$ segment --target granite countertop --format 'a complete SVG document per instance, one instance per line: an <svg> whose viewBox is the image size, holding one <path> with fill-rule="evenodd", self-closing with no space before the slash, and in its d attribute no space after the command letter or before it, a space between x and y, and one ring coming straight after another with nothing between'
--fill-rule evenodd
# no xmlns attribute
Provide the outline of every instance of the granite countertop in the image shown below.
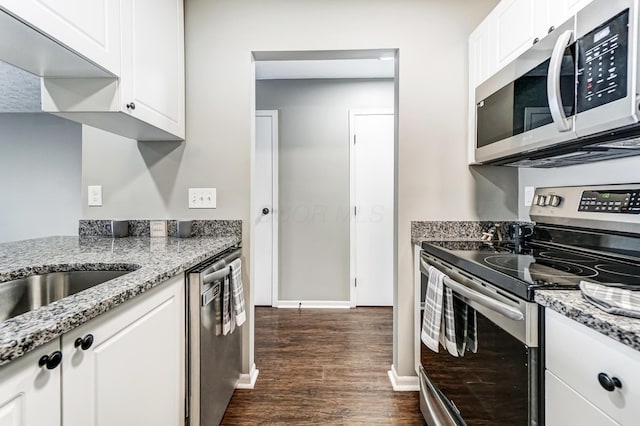
<svg viewBox="0 0 640 426"><path fill-rule="evenodd" d="M125 275L0 323L0 365L5 364L52 340L141 293L240 242L239 236L212 237L164 238L134 237L115 239L107 237L52 237L0 244L0 283L36 274L59 271L109 269L124 270L137 269Z"/></svg>
<svg viewBox="0 0 640 426"><path fill-rule="evenodd" d="M586 326L624 344L636 350L640 350L640 319L636 319L623 316L609 314L601 310L585 300L582 296L580 290L542 290L536 292L535 299L536 302Z"/></svg>

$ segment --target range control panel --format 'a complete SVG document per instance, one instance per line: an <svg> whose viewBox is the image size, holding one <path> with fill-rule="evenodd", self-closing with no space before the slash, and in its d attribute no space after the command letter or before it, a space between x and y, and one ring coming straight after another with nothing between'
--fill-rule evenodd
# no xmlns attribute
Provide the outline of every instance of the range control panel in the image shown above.
<svg viewBox="0 0 640 426"><path fill-rule="evenodd" d="M640 190L636 189L626 190L603 191L593 190L583 191L578 208L579 211L607 213L615 213L640 214Z"/></svg>

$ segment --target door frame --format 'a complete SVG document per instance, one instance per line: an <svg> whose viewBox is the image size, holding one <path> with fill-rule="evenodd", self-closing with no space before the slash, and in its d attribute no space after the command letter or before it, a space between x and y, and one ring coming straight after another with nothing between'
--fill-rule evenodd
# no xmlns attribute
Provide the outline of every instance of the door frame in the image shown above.
<svg viewBox="0 0 640 426"><path fill-rule="evenodd" d="M357 116L366 115L392 115L394 118L394 134L396 123L395 112L393 108L362 108L358 109L349 109L349 144L350 150L349 154L350 168L350 184L349 197L350 213L350 235L349 239L350 270L349 274L350 298L350 307L356 308L356 289L355 282L356 267L355 263L356 253L355 241L356 237L356 215L353 214L355 206L355 145L354 141L355 135L355 120ZM396 178L395 139L395 133L394 138L391 142L394 146L394 158L390 159L393 161L394 179L393 185L394 191L394 206L397 187L395 182ZM393 213L393 223L396 224L396 209L394 208ZM395 266L393 266L394 275L395 277ZM395 241L395 228L393 233ZM390 262L394 262L393 258Z"/></svg>
<svg viewBox="0 0 640 426"><path fill-rule="evenodd" d="M277 308L279 304L278 287L278 243L278 217L279 213L278 204L278 186L279 182L278 177L279 173L278 158L278 110L255 110L255 118L262 117L270 117L272 120L272 149L271 153L272 165L272 201L271 205L272 225L272 287L271 298L272 296L271 306ZM260 208L254 198L253 206L256 209ZM259 256L258 250L254 250L254 256ZM254 144L253 148L255 153L256 141L254 137ZM254 180L259 177L253 175ZM252 184L255 189L255 180ZM257 199L257 194L252 195Z"/></svg>

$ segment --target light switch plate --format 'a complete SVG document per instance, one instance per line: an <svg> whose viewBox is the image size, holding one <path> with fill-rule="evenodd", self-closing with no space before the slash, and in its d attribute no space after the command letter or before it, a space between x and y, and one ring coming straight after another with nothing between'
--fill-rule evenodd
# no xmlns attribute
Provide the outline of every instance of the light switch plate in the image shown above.
<svg viewBox="0 0 640 426"><path fill-rule="evenodd" d="M531 206L534 197L535 191L535 187L531 186L526 186L524 189L524 205L527 207Z"/></svg>
<svg viewBox="0 0 640 426"><path fill-rule="evenodd" d="M188 191L189 200L188 201L188 208L193 209L215 209L217 205L216 196L216 188L189 188Z"/></svg>
<svg viewBox="0 0 640 426"><path fill-rule="evenodd" d="M102 185L88 185L88 206L102 206Z"/></svg>
<svg viewBox="0 0 640 426"><path fill-rule="evenodd" d="M154 221L150 221L150 236L153 237L166 237L167 235L167 222L164 220L158 220Z"/></svg>

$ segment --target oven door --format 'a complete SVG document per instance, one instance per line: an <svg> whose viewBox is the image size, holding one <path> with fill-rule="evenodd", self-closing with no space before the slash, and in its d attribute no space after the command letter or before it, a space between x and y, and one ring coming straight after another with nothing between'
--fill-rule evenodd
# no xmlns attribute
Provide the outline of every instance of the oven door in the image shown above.
<svg viewBox="0 0 640 426"><path fill-rule="evenodd" d="M470 277L465 273L427 254L423 254L421 264L422 280L421 299L424 303L429 265L434 266L451 278L444 283L459 297L476 310L478 344L477 353L467 352L461 357L452 357L442 346L437 354L421 343L420 362L421 409L428 425L538 425L542 414L540 405L541 397L538 338L538 306L510 296L490 285Z"/></svg>

